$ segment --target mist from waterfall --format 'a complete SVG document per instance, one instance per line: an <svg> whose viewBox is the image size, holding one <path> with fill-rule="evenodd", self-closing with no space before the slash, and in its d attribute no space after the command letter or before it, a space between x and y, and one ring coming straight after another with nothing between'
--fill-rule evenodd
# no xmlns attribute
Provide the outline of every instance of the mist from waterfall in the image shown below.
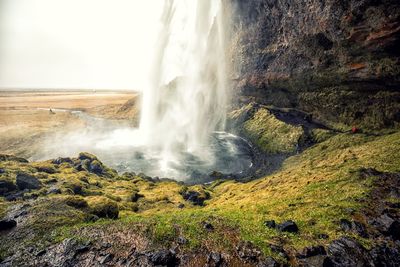
<svg viewBox="0 0 400 267"><path fill-rule="evenodd" d="M186 153L207 164L213 163L215 154L210 150L210 139L213 132L224 130L226 117L226 108L228 100L225 52L225 26L221 0L199 0L195 1L177 0L167 0L165 4L162 19L162 26L152 72L150 88L144 89L140 130L144 137L146 145L159 151L160 163L161 170L167 172L171 165L179 164Z"/></svg>
<svg viewBox="0 0 400 267"><path fill-rule="evenodd" d="M252 148L246 140L232 134L224 132L225 128L227 106L229 102L225 38L227 34L227 25L225 21L222 0L166 0L163 11L157 45L153 55L154 59L148 86L143 89L140 128L135 128L124 126L106 119L95 118L82 111L73 111L73 115L85 123L85 127L68 133L60 133L49 139L42 151L34 156L33 160L76 155L80 152L85 151L95 154L105 163L119 171L141 173L154 177L170 178L192 182L203 182L215 179L209 174L215 171L234 176L243 176L252 167L253 161Z"/></svg>

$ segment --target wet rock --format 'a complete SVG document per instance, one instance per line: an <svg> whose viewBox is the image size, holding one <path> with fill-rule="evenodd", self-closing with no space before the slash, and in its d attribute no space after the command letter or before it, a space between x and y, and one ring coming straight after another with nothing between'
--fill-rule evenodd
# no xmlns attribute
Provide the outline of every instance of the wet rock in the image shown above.
<svg viewBox="0 0 400 267"><path fill-rule="evenodd" d="M16 185L12 182L10 181L0 180L0 196L4 196L6 193L11 192L17 189Z"/></svg>
<svg viewBox="0 0 400 267"><path fill-rule="evenodd" d="M400 222L398 221L394 221L390 226L387 233L395 240L400 240Z"/></svg>
<svg viewBox="0 0 400 267"><path fill-rule="evenodd" d="M51 163L58 165L62 164L63 163L73 164L73 160L71 158L67 157L63 158L64 157L60 157L51 161L53 162Z"/></svg>
<svg viewBox="0 0 400 267"><path fill-rule="evenodd" d="M257 266L258 267L279 267L280 265L276 260L271 257L269 257L259 263Z"/></svg>
<svg viewBox="0 0 400 267"><path fill-rule="evenodd" d="M151 262L156 265L160 265L169 267L178 266L179 264L179 260L176 256L175 252L174 252L170 250L160 250L158 251L157 251L150 253L147 255Z"/></svg>
<svg viewBox="0 0 400 267"><path fill-rule="evenodd" d="M314 256L302 259L299 260L299 265L303 267L332 267L334 266L331 261L327 256L321 255L316 255L318 256Z"/></svg>
<svg viewBox="0 0 400 267"><path fill-rule="evenodd" d="M29 191L30 190L22 190L24 191L14 193L12 194L7 194L9 195L5 196L5 200L10 201L14 201L26 199L24 197L25 193Z"/></svg>
<svg viewBox="0 0 400 267"><path fill-rule="evenodd" d="M104 264L108 263L113 260L114 256L113 254L109 254L105 255L100 261L100 264Z"/></svg>
<svg viewBox="0 0 400 267"><path fill-rule="evenodd" d="M214 266L218 267L219 265L220 267L223 261L222 255L220 253L216 252L213 252L209 254L207 258L207 262L210 263L214 263Z"/></svg>
<svg viewBox="0 0 400 267"><path fill-rule="evenodd" d="M137 202L139 199L144 197L145 196L136 191L134 191L131 196L130 198L132 202Z"/></svg>
<svg viewBox="0 0 400 267"><path fill-rule="evenodd" d="M297 225L294 221L290 220L289 220L277 225L277 229L282 232L284 232L297 233L299 230Z"/></svg>
<svg viewBox="0 0 400 267"><path fill-rule="evenodd" d="M302 259L311 257L321 255L326 255L326 251L324 247L322 246L314 246L312 247L308 247L304 248L301 252L296 255L296 257Z"/></svg>
<svg viewBox="0 0 400 267"><path fill-rule="evenodd" d="M96 173L94 174L100 175L104 173L104 168L103 164L102 164L97 160L93 160L95 161L90 162L88 168L89 172Z"/></svg>
<svg viewBox="0 0 400 267"><path fill-rule="evenodd" d="M92 154L85 152L81 152L80 154L79 152L78 159L82 161L87 160L91 161L98 160L96 156Z"/></svg>
<svg viewBox="0 0 400 267"><path fill-rule="evenodd" d="M376 218L371 221L371 225L375 227L376 229L382 233L386 234L387 233L389 228L394 221L394 219L386 214L387 213L383 214L377 218Z"/></svg>
<svg viewBox="0 0 400 267"><path fill-rule="evenodd" d="M352 227L352 225L350 221L346 219L341 219L340 222L340 226L342 230L346 232L351 231Z"/></svg>
<svg viewBox="0 0 400 267"><path fill-rule="evenodd" d="M273 252L278 254L281 257L288 260L289 258L289 256L283 248L282 246L278 245L270 244L270 248Z"/></svg>
<svg viewBox="0 0 400 267"><path fill-rule="evenodd" d="M29 189L40 189L42 186L40 182L35 176L25 173L18 173L16 177L16 183L18 187L20 190Z"/></svg>
<svg viewBox="0 0 400 267"><path fill-rule="evenodd" d="M370 254L372 258L375 265L376 266L400 266L400 253L398 248L390 247L385 244L376 247L371 250Z"/></svg>
<svg viewBox="0 0 400 267"><path fill-rule="evenodd" d="M35 256L38 257L45 255L47 251L45 250L41 250L37 252Z"/></svg>
<svg viewBox="0 0 400 267"><path fill-rule="evenodd" d="M61 190L58 188L50 188L47 192L47 194L61 194Z"/></svg>
<svg viewBox="0 0 400 267"><path fill-rule="evenodd" d="M90 250L90 242L88 242L79 246L75 249L75 255L81 254L86 252Z"/></svg>
<svg viewBox="0 0 400 267"><path fill-rule="evenodd" d="M269 228L276 228L276 222L273 220L268 220L264 222L265 226Z"/></svg>
<svg viewBox="0 0 400 267"><path fill-rule="evenodd" d="M348 237L341 237L331 243L328 247L328 252L329 258L332 263L332 266L373 266L373 261L367 250L360 244L356 241Z"/></svg>
<svg viewBox="0 0 400 267"><path fill-rule="evenodd" d="M201 192L193 191L189 190L182 193L182 197L187 201L189 201L193 203L194 205L203 206L204 206L204 201L208 199L209 199L209 194L206 192Z"/></svg>
<svg viewBox="0 0 400 267"><path fill-rule="evenodd" d="M1 220L0 223L0 231L10 230L11 229L17 226L17 222L14 220Z"/></svg>
<svg viewBox="0 0 400 267"><path fill-rule="evenodd" d="M248 242L240 242L236 248L237 253L238 257L245 261L246 262L250 262L254 263L259 261L259 258L261 255L262 254L260 250L253 245L252 243Z"/></svg>
<svg viewBox="0 0 400 267"><path fill-rule="evenodd" d="M367 238L368 238L369 235L368 235L365 225L363 223L355 221L353 221L352 224L352 228L354 231L355 232L362 237Z"/></svg>
<svg viewBox="0 0 400 267"><path fill-rule="evenodd" d="M364 224L360 222L354 221L350 222L349 220L345 219L341 219L340 222L340 226L343 231L348 232L352 232L356 233L362 237L367 238L368 236L368 234Z"/></svg>

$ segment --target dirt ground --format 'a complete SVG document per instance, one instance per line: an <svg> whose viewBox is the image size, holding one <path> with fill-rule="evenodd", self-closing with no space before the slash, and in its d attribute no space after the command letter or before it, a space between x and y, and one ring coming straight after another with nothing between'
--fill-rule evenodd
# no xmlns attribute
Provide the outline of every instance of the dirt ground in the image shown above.
<svg viewBox="0 0 400 267"><path fill-rule="evenodd" d="M63 111L60 109L85 111L91 115L111 119L116 119L136 122L138 113L135 105L136 103L137 94L133 92L102 92L96 93L84 91L82 92L72 92L64 91L62 92L0 92L0 154L12 154L28 158L32 156L47 136L58 132L67 131L81 127L85 127L85 123L75 116L68 112ZM53 109L51 113L49 109Z"/></svg>

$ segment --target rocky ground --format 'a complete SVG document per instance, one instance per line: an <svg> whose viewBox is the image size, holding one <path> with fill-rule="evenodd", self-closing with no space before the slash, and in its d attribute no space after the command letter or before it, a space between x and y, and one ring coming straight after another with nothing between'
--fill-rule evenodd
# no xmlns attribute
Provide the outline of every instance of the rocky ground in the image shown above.
<svg viewBox="0 0 400 267"><path fill-rule="evenodd" d="M0 229L1 266L287 266L399 266L400 172L399 167L400 131L376 135L331 132L320 139L315 138L314 144L283 160L280 169L268 176L245 183L219 179L211 184L190 186L170 180L153 179L143 174L128 173L121 175L104 165L93 155L83 152L76 158L60 158L43 162L29 162L23 158L1 155L0 160ZM280 148L287 152L290 142L280 143L268 146L263 149ZM273 116L271 112L262 111L263 116ZM251 116L245 122L253 121Z"/></svg>

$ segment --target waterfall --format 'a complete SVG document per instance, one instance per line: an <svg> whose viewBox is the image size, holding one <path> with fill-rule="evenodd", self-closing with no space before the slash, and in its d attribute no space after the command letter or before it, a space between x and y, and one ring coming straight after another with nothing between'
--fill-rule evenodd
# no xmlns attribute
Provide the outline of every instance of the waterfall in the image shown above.
<svg viewBox="0 0 400 267"><path fill-rule="evenodd" d="M224 132L227 106L229 102L225 51L226 47L224 43L226 31L222 0L165 0L158 38L158 45L153 53L154 59L149 87L143 90L140 127L119 126L118 123L107 120L100 120L82 112L70 113L86 123L84 128L57 135L49 139L42 154L35 157L43 159L65 156L72 156L84 151L96 154L102 161L120 172L144 173L153 177L164 177L191 182L206 182L216 178L209 174L218 172L237 177L246 176L253 164L253 152L250 144L244 139L229 133Z"/></svg>
<svg viewBox="0 0 400 267"><path fill-rule="evenodd" d="M160 164L161 171L167 174L169 168L182 162L182 156L190 156L207 164L213 163L215 154L210 150L210 139L213 132L224 130L226 117L226 108L228 100L225 53L224 44L225 34L224 19L221 0L166 0L162 17L162 25L159 35L159 40L153 67L150 87L143 92L140 132L145 138L146 146L157 150Z"/></svg>

